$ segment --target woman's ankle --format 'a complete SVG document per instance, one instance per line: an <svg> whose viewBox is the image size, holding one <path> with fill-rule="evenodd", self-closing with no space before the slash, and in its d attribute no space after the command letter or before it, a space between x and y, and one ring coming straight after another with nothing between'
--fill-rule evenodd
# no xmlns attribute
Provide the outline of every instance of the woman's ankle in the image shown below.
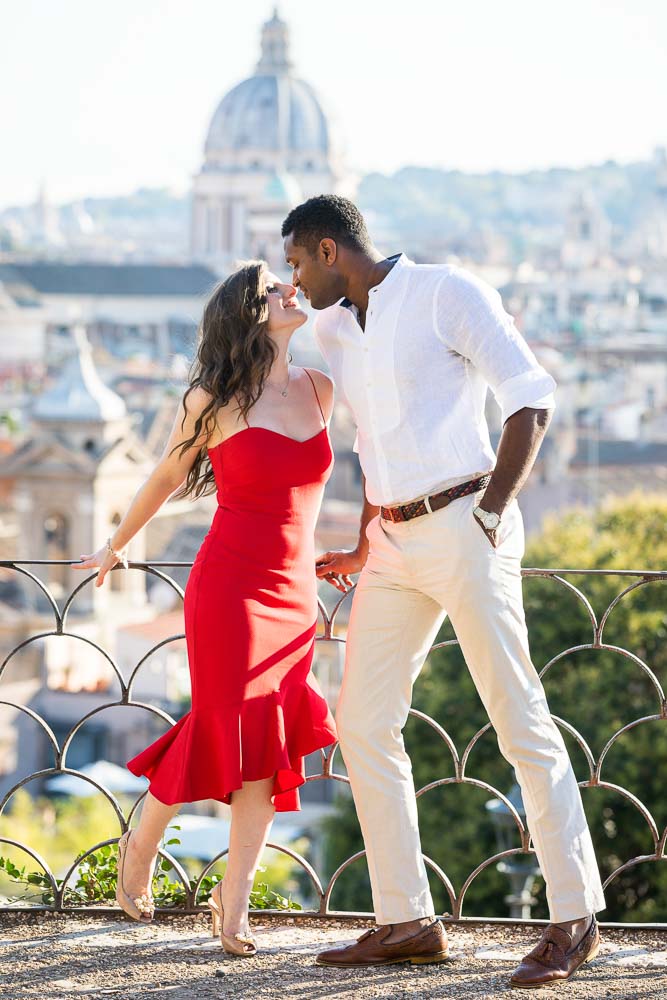
<svg viewBox="0 0 667 1000"><path fill-rule="evenodd" d="M226 934L231 935L238 933L246 933L248 929L248 920L249 898L252 887L252 881L240 891L237 885L225 884L225 878L221 879L220 897L224 912L224 924L223 929Z"/></svg>
<svg viewBox="0 0 667 1000"><path fill-rule="evenodd" d="M158 853L160 841L156 844L151 840L147 840L138 828L131 831L131 835L128 842L128 850L132 849L133 854L148 858L154 857Z"/></svg>

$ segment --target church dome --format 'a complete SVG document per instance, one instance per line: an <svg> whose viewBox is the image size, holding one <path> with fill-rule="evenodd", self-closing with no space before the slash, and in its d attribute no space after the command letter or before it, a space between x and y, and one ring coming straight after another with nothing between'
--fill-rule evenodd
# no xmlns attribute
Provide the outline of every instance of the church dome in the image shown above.
<svg viewBox="0 0 667 1000"><path fill-rule="evenodd" d="M106 423L124 418L127 411L123 399L104 384L98 374L93 362L91 349L84 328L77 326L72 331L76 349L67 362L53 387L37 398L32 411L33 419L42 422L80 422Z"/></svg>
<svg viewBox="0 0 667 1000"><path fill-rule="evenodd" d="M289 59L289 42L287 25L275 14L264 26L262 36L262 53L254 76L238 84L223 98L213 116L205 145L206 155L246 149L262 151L329 154L330 140L327 121L316 95L310 85L292 75L292 65Z"/></svg>

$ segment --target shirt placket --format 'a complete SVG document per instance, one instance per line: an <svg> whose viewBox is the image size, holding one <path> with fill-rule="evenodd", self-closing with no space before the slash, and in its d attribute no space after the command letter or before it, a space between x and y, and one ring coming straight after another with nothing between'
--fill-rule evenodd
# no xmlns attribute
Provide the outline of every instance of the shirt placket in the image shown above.
<svg viewBox="0 0 667 1000"><path fill-rule="evenodd" d="M369 290L369 299L366 317L365 329L361 333L361 345L362 367L364 385L367 396L370 426L377 466L377 470L384 493L390 493L390 483L387 471L387 464L380 436L376 394L376 382L374 378L373 351L376 344L381 350L381 340L372 336L380 309L379 302L379 289L376 287Z"/></svg>

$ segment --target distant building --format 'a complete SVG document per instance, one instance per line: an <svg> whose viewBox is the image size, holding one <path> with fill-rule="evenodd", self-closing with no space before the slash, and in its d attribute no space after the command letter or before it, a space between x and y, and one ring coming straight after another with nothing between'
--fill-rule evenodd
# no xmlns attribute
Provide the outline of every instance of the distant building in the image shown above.
<svg viewBox="0 0 667 1000"><path fill-rule="evenodd" d="M18 447L0 461L0 479L13 483L13 506L19 526L16 558L68 559L93 550L111 533L146 475L151 471L153 457L135 433L124 400L102 382L93 363L90 346L82 327L73 328L74 348L54 383L32 403L30 429ZM89 590L74 609L109 613L108 602L121 600L113 594L124 592L126 606L136 608L145 604L145 579L131 574L113 574L111 589ZM55 596L62 596L79 583L81 577L67 566L45 568L44 575ZM141 534L133 544L133 558L144 559L144 539Z"/></svg>
<svg viewBox="0 0 667 1000"><path fill-rule="evenodd" d="M664 260L667 256L667 148L658 146L654 153L654 159L656 175L656 185L650 215L646 222L646 252L649 257Z"/></svg>
<svg viewBox="0 0 667 1000"><path fill-rule="evenodd" d="M151 620L150 639L162 628L161 639L181 630L171 615L161 624L147 599L147 575L140 570L115 570L101 589L91 580L74 594L60 629L52 600L60 604L93 574L62 565L25 566L46 584L49 595L22 571L0 570L0 659L14 649L3 672L4 698L10 704L2 720L0 794L28 773L53 765L53 749L42 726L10 705L24 704L44 718L60 743L87 712L94 713L75 736L66 762L72 767L108 756L119 763L154 732L154 721L136 708L94 712L118 698L118 679L113 665L129 668L128 655L136 653L143 630ZM6 557L19 560L71 560L97 549L112 532L153 465L153 457L132 428L124 401L103 383L96 371L83 328L74 328L74 348L53 385L33 401L31 430L17 448L0 460L0 481L7 486L17 529ZM181 641L161 647L142 671L137 687L140 696L169 709L184 690L188 664ZM128 547L131 560L145 559L146 535L141 531ZM145 639L141 654L154 644Z"/></svg>
<svg viewBox="0 0 667 1000"><path fill-rule="evenodd" d="M312 86L295 76L290 58L288 29L277 13L262 28L261 57L254 75L238 84L223 98L213 116L204 148L204 163L194 182L192 212L191 247L193 256L223 272L228 271L239 258L258 257L267 259L274 268L283 264L280 224L290 208L305 198L325 192L351 193L350 178L345 176L333 139L331 125Z"/></svg>
<svg viewBox="0 0 667 1000"><path fill-rule="evenodd" d="M569 206L565 227L565 236L561 253L563 265L568 269L578 270L595 265L609 253L611 229L607 216L594 199L590 192L580 191Z"/></svg>
<svg viewBox="0 0 667 1000"><path fill-rule="evenodd" d="M43 249L61 248L65 244L65 239L61 230L58 208L49 200L45 182L41 184L33 209L33 242Z"/></svg>
<svg viewBox="0 0 667 1000"><path fill-rule="evenodd" d="M32 361L56 360L59 353L59 336L65 350L70 351L69 328L73 322L85 323L93 345L104 346L111 355L121 358L137 354L163 363L174 353L192 354L195 334L205 299L217 281L216 275L203 265L68 263L56 261L16 260L0 264L0 363Z"/></svg>

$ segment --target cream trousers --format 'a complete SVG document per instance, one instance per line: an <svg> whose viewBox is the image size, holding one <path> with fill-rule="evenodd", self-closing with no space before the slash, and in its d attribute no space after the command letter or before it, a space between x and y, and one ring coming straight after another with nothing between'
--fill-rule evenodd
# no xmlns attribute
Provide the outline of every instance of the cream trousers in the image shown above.
<svg viewBox="0 0 667 1000"><path fill-rule="evenodd" d="M494 729L501 752L514 768L521 789L526 818L546 887L551 921L572 920L605 908L601 882L579 789L561 733L551 717L541 681L531 661L523 606L520 562L524 548L523 521L516 500L507 508L500 527L498 548L494 549L471 512L478 497L472 495L457 499L441 510L398 524L376 518L368 524L369 556L356 587L348 631L345 671L336 716L340 743L365 844L377 924L403 922L434 914L434 909L421 850L413 776L402 733L411 703L412 688L445 616L449 617L474 682Z"/></svg>

